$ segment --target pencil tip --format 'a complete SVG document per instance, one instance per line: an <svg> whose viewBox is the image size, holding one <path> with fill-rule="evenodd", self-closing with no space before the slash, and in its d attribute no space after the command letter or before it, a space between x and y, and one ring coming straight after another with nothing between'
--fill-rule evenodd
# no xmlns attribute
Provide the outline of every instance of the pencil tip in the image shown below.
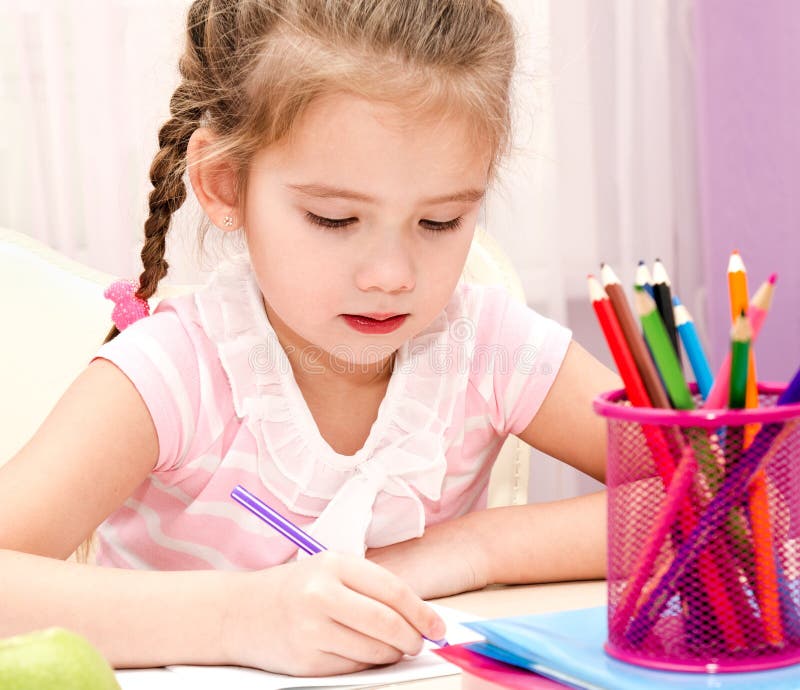
<svg viewBox="0 0 800 690"><path fill-rule="evenodd" d="M601 262L600 265L601 269L602 269L606 266L606 262Z"/></svg>
<svg viewBox="0 0 800 690"><path fill-rule="evenodd" d="M740 253L738 249L734 249L732 252L732 254L737 255L741 254Z"/></svg>
<svg viewBox="0 0 800 690"><path fill-rule="evenodd" d="M778 277L778 273L774 273L769 276L768 282L773 286L776 282Z"/></svg>
<svg viewBox="0 0 800 690"><path fill-rule="evenodd" d="M681 302L678 296L673 296L672 300L673 306L681 306Z"/></svg>
<svg viewBox="0 0 800 690"><path fill-rule="evenodd" d="M642 259L640 259L638 263L639 266L645 265L646 262Z"/></svg>

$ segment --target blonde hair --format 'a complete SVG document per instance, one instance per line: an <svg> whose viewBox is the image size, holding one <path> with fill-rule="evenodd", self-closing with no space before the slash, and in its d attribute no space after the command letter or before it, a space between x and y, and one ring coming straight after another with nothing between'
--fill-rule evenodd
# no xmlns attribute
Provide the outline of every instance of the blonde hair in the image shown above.
<svg viewBox="0 0 800 690"><path fill-rule="evenodd" d="M158 132L159 149L149 170L152 184L137 296L149 300L169 268L164 256L172 214L185 202L186 148L194 130L206 125L216 134L216 143L207 158L227 159L237 170L237 192L240 202L245 198L248 164L256 152L288 135L297 119L314 99L329 93L345 92L401 105L412 114L456 112L469 118L475 140L493 151L493 169L506 151L510 137L510 83L515 61L515 35L511 18L498 0L196 0L188 10L186 48L178 64L182 80L170 100L170 117ZM119 333L112 327L106 342Z"/></svg>

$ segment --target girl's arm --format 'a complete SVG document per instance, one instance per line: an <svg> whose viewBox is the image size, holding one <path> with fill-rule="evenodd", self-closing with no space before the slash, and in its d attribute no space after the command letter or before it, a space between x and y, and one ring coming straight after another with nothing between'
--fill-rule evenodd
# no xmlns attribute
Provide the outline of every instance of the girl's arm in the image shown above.
<svg viewBox="0 0 800 690"><path fill-rule="evenodd" d="M370 558L407 580L423 598L444 596L497 583L509 584L598 578L605 577L606 533L606 512L605 491L558 502L497 508L468 514L461 518L429 527L421 538L368 552ZM605 421L594 413L591 402L598 393L621 386L620 378L573 341L556 378L541 408L519 437L526 442L601 481L605 480L606 436Z"/></svg>
<svg viewBox="0 0 800 690"><path fill-rule="evenodd" d="M62 562L108 514L121 505L153 468L158 454L157 434L145 404L128 378L110 362L98 359L72 385L28 444L0 470L0 587L4 602L0 625L0 637L56 625L70 628L88 637L116 667L137 667L181 663L249 665L280 672L306 675L347 672L394 661L421 648L421 633L437 639L443 635L443 623L398 577L362 559L323 554L302 561L255 572L149 572L107 568Z"/></svg>

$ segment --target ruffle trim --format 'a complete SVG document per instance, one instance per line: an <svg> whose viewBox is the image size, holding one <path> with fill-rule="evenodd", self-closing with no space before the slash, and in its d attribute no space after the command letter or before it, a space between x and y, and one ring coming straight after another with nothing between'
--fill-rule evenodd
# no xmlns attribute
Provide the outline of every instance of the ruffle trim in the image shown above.
<svg viewBox="0 0 800 690"><path fill-rule="evenodd" d="M195 300L203 327L216 346L231 387L235 411L254 437L258 451L258 473L266 488L294 513L317 518L306 530L329 548L350 553L363 553L365 547L377 547L422 535L425 524L425 512L420 496L433 502L439 501L446 471L445 434L450 425L460 390L464 392L475 341L474 325L467 317L466 301L476 294L458 289L446 308L424 331L398 349L388 389L364 446L352 456L339 455L324 441L296 382L289 361L267 317L260 292L247 254L238 255L220 265Z"/></svg>

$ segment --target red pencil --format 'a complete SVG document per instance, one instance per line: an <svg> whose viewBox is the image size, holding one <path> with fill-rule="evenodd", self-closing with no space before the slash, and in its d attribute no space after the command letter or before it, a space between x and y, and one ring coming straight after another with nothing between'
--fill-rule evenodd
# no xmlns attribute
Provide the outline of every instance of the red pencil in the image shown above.
<svg viewBox="0 0 800 690"><path fill-rule="evenodd" d="M593 275L589 275L588 280L590 297L593 307L626 390L628 399L634 406L651 407L651 402L647 392L608 296L605 290L600 283Z"/></svg>

